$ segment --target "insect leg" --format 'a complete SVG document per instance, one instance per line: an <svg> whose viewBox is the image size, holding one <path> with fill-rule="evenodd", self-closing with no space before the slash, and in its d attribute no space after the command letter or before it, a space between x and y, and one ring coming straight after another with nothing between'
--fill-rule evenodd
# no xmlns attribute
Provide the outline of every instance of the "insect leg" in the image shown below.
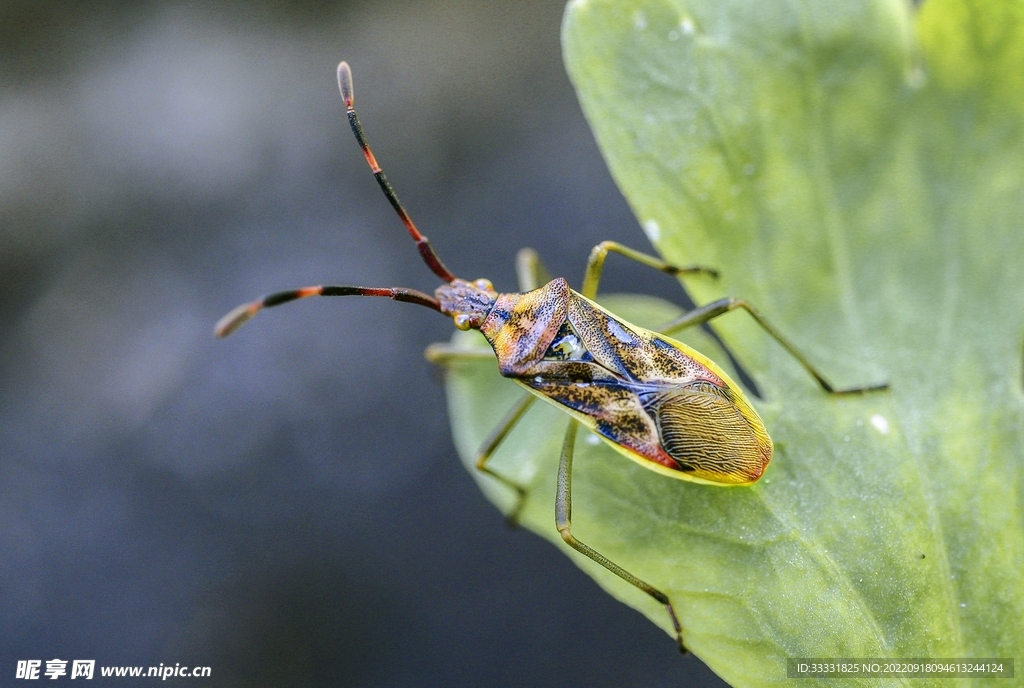
<svg viewBox="0 0 1024 688"><path fill-rule="evenodd" d="M556 493L555 515L557 528L563 540L570 546L576 550L649 595L665 607L671 619L680 651L685 654L687 651L682 638L682 630L671 601L665 594L630 573L587 545L576 539L571 533L571 482L572 462L578 422L571 419L564 440L559 465Z"/></svg>
<svg viewBox="0 0 1024 688"><path fill-rule="evenodd" d="M426 359L432 363L444 366L454 359L485 359L494 360L496 354L489 348L467 346L445 342L440 342L429 345L424 353Z"/></svg>
<svg viewBox="0 0 1024 688"><path fill-rule="evenodd" d="M550 281L553 278L541 261L537 252L531 248L523 248L516 254L516 269L520 292L527 292L536 289Z"/></svg>
<svg viewBox="0 0 1024 688"><path fill-rule="evenodd" d="M581 290L582 295L591 299L595 298L606 258L609 251L618 253L635 261L671 275L698 273L703 273L716 278L719 272L711 268L697 265L679 267L665 262L658 258L645 254L612 241L604 241L593 248L589 257Z"/></svg>
<svg viewBox="0 0 1024 688"><path fill-rule="evenodd" d="M799 362L827 393L837 395L854 394L888 389L888 383L840 389L836 389L810 362L801 351L772 325L750 304L744 300L727 297L690 311L658 330L666 335L689 327L705 323L719 316L736 309L743 309L770 335Z"/></svg>
<svg viewBox="0 0 1024 688"><path fill-rule="evenodd" d="M518 400L486 438L475 455L474 462L476 469L489 475L515 492L517 496L516 501L507 514L506 519L510 526L515 526L527 495L525 489L508 478L497 473L486 465L500 445L536 399L535 395L526 393ZM494 354L492 350L481 347L470 347L447 343L436 343L429 346L425 352L426 359L435 364L446 365L453 360L462 359L487 359L494 360Z"/></svg>
<svg viewBox="0 0 1024 688"><path fill-rule="evenodd" d="M485 440L477 452L475 459L475 467L515 491L517 498L515 503L506 515L506 519L510 526L515 526L527 496L526 489L504 476L487 467L487 463L515 425L520 421L537 397L530 393L526 393L518 400Z"/></svg>

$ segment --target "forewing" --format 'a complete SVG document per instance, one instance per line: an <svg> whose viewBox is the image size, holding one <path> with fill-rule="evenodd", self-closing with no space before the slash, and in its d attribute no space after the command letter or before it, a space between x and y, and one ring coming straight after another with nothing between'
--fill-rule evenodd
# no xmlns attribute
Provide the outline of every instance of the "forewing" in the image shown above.
<svg viewBox="0 0 1024 688"><path fill-rule="evenodd" d="M568 295L567 317L597 362L626 379L646 384L685 384L701 380L724 386L723 378L696 357L683 349L679 343L669 341L658 335L620 320L593 302L572 291Z"/></svg>
<svg viewBox="0 0 1024 688"><path fill-rule="evenodd" d="M592 430L627 452L632 458L653 462L674 471L679 469L679 464L662 449L658 431L653 418L644 410L639 393L635 387L625 383L597 364L576 362L542 361L531 370L532 375L518 378L519 382L547 400L565 408Z"/></svg>
<svg viewBox="0 0 1024 688"><path fill-rule="evenodd" d="M645 398L645 408L655 422L663 449L680 464L682 470L697 478L717 483L736 484L752 483L761 476L772 456L772 445L763 425L742 400L738 400L728 389L708 384L697 384L690 387L672 390Z"/></svg>

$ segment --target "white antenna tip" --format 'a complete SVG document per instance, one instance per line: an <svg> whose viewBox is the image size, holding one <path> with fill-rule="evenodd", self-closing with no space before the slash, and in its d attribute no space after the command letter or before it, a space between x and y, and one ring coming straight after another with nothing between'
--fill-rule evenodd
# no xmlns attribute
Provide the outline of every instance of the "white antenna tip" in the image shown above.
<svg viewBox="0 0 1024 688"><path fill-rule="evenodd" d="M352 75L349 66L346 61L341 61L338 66L337 71L338 84L341 95L345 103L346 107L352 107L354 100L353 94Z"/></svg>

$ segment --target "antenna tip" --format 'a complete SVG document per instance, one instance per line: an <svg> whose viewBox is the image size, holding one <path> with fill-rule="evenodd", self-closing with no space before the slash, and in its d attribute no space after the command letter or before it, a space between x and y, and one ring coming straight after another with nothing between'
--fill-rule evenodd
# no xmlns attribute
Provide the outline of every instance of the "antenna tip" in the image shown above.
<svg viewBox="0 0 1024 688"><path fill-rule="evenodd" d="M214 330L214 335L218 338L224 338L231 334L249 320L262 308L263 304L262 300L249 303L241 304L221 318L216 324Z"/></svg>
<svg viewBox="0 0 1024 688"><path fill-rule="evenodd" d="M337 71L339 90L346 106L351 107L354 101L353 95L352 76L350 68L346 61L341 61L338 66Z"/></svg>

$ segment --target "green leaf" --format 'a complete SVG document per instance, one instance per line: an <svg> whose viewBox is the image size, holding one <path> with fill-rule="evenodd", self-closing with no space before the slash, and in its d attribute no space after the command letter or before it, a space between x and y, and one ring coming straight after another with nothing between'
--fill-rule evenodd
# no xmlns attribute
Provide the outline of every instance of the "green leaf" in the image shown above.
<svg viewBox="0 0 1024 688"><path fill-rule="evenodd" d="M1024 10L1019 3L978 0L928 0L918 12L906 1L577 0L567 9L563 40L568 68L609 167L651 241L671 262L712 264L723 272L720 280L687 279L699 303L729 294L750 300L840 386L890 381L891 392L832 399L742 311L717 320L715 327L756 378L766 398L754 402L777 446L766 476L753 487L723 488L671 480L625 459L581 431L574 470L574 535L668 594L678 609L688 646L724 679L737 686L776 684L785 679L787 657L1024 657L1024 438L1022 376L1024 305ZM530 488L522 524L563 547L553 524L554 478L566 415L538 403L507 439L491 467ZM466 462L521 392L486 360L453 361L448 385L456 442ZM567 553L611 593L669 630L666 612L652 599L566 548ZM617 315L652 328L679 311L669 304L639 296L605 300ZM483 489L504 509L513 502L506 488L478 474ZM683 338L721 363L722 353L696 333ZM458 341L485 347L478 334L465 333Z"/></svg>

